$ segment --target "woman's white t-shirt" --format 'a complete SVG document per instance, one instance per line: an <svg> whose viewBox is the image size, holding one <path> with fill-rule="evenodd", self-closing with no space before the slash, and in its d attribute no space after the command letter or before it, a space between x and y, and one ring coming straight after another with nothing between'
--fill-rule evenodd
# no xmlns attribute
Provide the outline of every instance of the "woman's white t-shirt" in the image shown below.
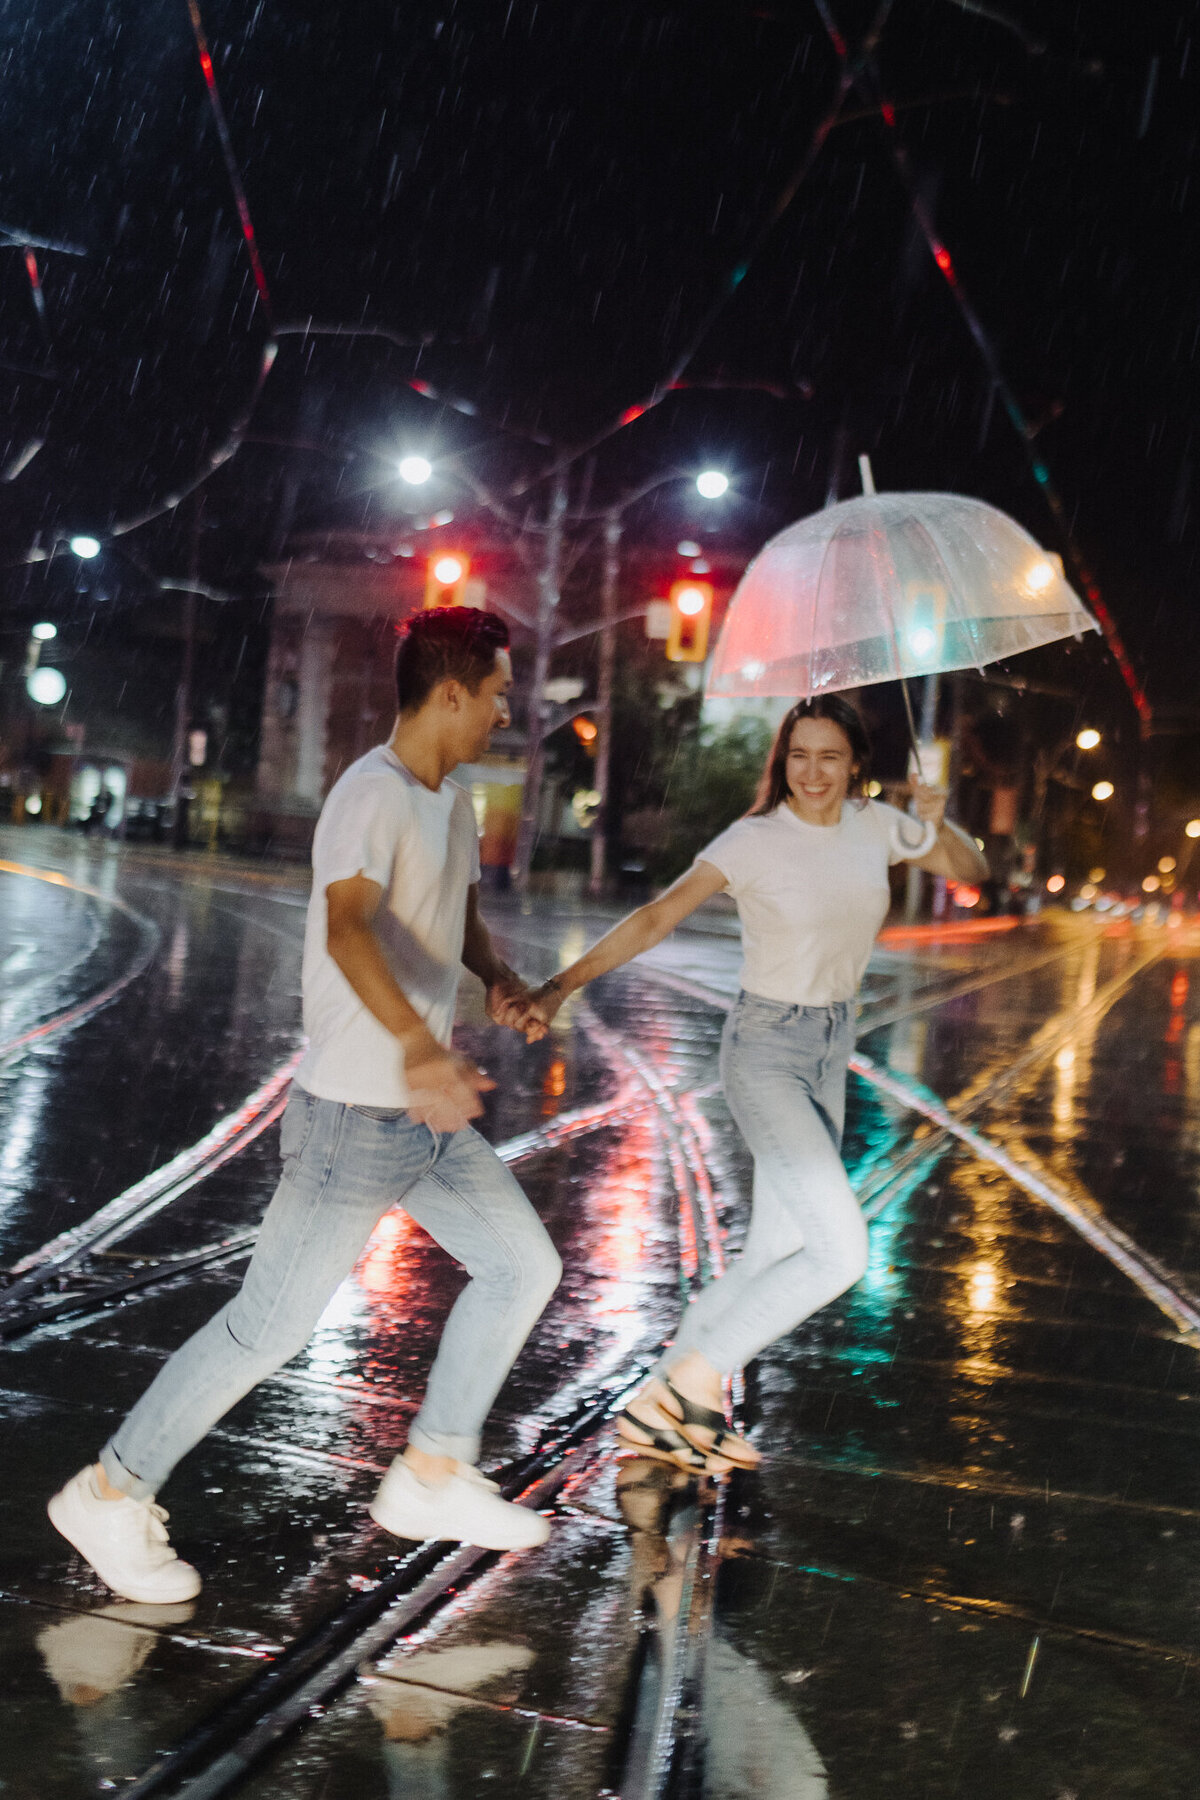
<svg viewBox="0 0 1200 1800"><path fill-rule="evenodd" d="M888 866L928 854L937 836L936 830L882 802L846 801L838 824L825 827L803 822L785 802L769 815L740 819L700 852L696 860L716 867L724 875L741 917L743 942L742 985L747 992L788 1005L826 1006L851 999L856 993L889 904Z"/></svg>
<svg viewBox="0 0 1200 1800"><path fill-rule="evenodd" d="M307 915L302 971L304 1027L310 1042L295 1079L312 1095L345 1103L403 1109L409 1101L400 1044L364 1005L328 952L326 890L331 883L361 874L385 890L373 926L391 970L403 993L440 1043L450 1043L461 966L468 890L480 877L478 835L470 796L450 780L429 791L384 744L371 750L343 773L326 798L314 837L312 892Z"/></svg>

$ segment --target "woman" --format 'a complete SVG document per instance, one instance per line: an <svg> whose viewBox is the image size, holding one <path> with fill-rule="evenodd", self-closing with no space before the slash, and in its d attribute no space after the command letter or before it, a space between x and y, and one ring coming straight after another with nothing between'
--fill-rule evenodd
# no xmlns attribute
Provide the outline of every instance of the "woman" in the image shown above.
<svg viewBox="0 0 1200 1800"><path fill-rule="evenodd" d="M866 1225L840 1158L847 1062L854 1040L855 994L889 904L888 865L905 860L936 874L973 882L987 877L987 865L972 839L944 819L944 795L914 784L914 818L864 796L871 748L857 709L837 695L796 703L781 722L753 810L716 838L663 896L635 911L535 995L523 1021L532 1036L551 1021L567 995L653 946L707 899L725 890L737 901L743 936L742 988L726 1023L720 1069L728 1105L755 1159L751 1219L742 1252L686 1309L677 1338L616 1426L627 1446L690 1467L715 1471L760 1460L750 1442L728 1430L721 1408L723 1378L852 1286L866 1270Z"/></svg>

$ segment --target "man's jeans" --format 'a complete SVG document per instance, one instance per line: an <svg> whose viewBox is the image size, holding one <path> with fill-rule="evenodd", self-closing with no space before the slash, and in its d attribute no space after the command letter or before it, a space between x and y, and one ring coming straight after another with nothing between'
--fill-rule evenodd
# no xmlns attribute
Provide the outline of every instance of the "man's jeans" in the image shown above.
<svg viewBox="0 0 1200 1800"><path fill-rule="evenodd" d="M561 1260L521 1188L490 1146L471 1128L440 1136L403 1113L321 1100L294 1085L281 1125L282 1178L267 1212L242 1288L235 1298L176 1352L101 1453L102 1466L113 1485L140 1499L154 1495L177 1463L241 1397L302 1350L334 1292L351 1271L380 1217L397 1201L471 1277L451 1309L409 1442L428 1453L474 1463L483 1422L524 1341L561 1278Z"/></svg>
<svg viewBox="0 0 1200 1800"><path fill-rule="evenodd" d="M847 1002L819 1008L783 1004L741 992L729 1016L722 1039L721 1074L728 1106L755 1160L751 1220L742 1251L723 1276L707 1285L685 1310L677 1338L656 1372L667 1373L686 1351L696 1350L724 1374L735 1370L858 1281L866 1270L867 1227L840 1157L847 1062L854 1040L853 1006Z"/></svg>

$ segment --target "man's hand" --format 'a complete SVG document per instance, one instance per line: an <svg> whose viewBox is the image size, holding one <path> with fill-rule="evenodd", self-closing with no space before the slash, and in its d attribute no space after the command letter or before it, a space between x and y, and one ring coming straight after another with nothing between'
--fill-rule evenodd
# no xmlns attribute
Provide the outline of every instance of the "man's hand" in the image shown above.
<svg viewBox="0 0 1200 1800"><path fill-rule="evenodd" d="M486 988L485 1011L491 1022L514 1029L520 1029L520 1023L531 991L529 985L513 971L505 967Z"/></svg>
<svg viewBox="0 0 1200 1800"><path fill-rule="evenodd" d="M528 993L518 1028L524 1031L527 1043L539 1041L548 1034L549 1027L563 1003L565 997L555 981L551 980Z"/></svg>
<svg viewBox="0 0 1200 1800"><path fill-rule="evenodd" d="M410 1095L407 1111L412 1119L441 1134L449 1134L462 1129L483 1110L480 1094L497 1085L469 1060L446 1048L426 1032L424 1038L404 1047L404 1072Z"/></svg>
<svg viewBox="0 0 1200 1800"><path fill-rule="evenodd" d="M913 780L910 784L910 792L915 816L925 823L932 823L939 831L944 821L947 798L946 792Z"/></svg>
<svg viewBox="0 0 1200 1800"><path fill-rule="evenodd" d="M533 1043L546 1036L547 1021L531 1012L531 1004L536 994L542 994L545 989L535 990L513 971L507 970L487 988L486 1007L487 1015L493 1022L523 1034L527 1043Z"/></svg>

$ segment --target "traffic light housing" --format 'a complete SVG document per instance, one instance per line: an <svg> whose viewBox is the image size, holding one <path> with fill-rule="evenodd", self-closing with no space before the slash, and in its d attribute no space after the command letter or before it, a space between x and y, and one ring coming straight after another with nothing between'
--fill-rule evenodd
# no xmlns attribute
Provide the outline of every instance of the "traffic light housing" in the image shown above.
<svg viewBox="0 0 1200 1800"><path fill-rule="evenodd" d="M669 591L670 629L666 644L666 657L676 662L703 662L707 657L714 589L710 583L688 579L675 582Z"/></svg>
<svg viewBox="0 0 1200 1800"><path fill-rule="evenodd" d="M908 582L905 587L906 604L903 633L907 653L916 663L926 665L931 670L940 666L947 624L947 595L945 587L936 583Z"/></svg>
<svg viewBox="0 0 1200 1800"><path fill-rule="evenodd" d="M443 550L427 558L424 609L456 605L466 604L466 591L470 576L470 562L466 556L458 552Z"/></svg>

